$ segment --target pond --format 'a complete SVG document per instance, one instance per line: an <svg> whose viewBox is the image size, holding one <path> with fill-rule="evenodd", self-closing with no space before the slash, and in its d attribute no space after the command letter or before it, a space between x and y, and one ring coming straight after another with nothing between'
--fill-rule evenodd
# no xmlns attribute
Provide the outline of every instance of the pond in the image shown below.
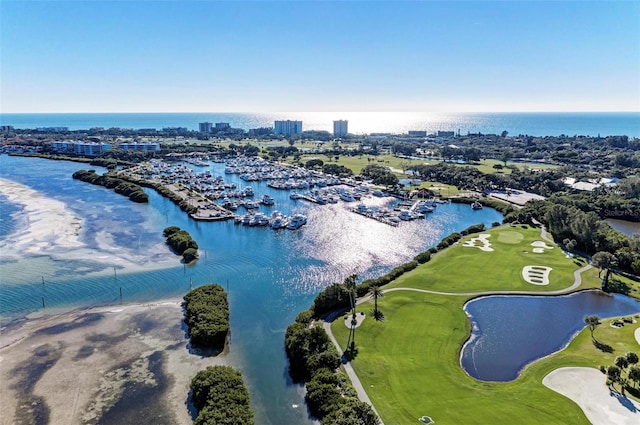
<svg viewBox="0 0 640 425"><path fill-rule="evenodd" d="M560 350L567 345L574 335L584 327L584 316L591 315L606 317L632 315L640 312L640 301L619 294L609 295L594 291L586 291L569 295L549 297L537 296L493 296L478 298L467 303L464 308L473 325L472 335L463 348L461 356L461 365L469 375L477 379L487 381L510 381L516 379L523 368L535 360Z"/></svg>

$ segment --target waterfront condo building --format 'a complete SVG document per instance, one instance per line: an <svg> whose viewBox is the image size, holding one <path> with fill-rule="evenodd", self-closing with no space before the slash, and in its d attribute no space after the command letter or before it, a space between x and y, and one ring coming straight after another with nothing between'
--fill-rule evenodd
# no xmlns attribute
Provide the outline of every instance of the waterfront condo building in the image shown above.
<svg viewBox="0 0 640 425"><path fill-rule="evenodd" d="M346 120L336 120L338 121L333 121L333 131L334 137L340 137L345 136L348 132L348 121Z"/></svg>
<svg viewBox="0 0 640 425"><path fill-rule="evenodd" d="M280 120L282 121L274 121L274 135L287 135L302 134L302 121Z"/></svg>
<svg viewBox="0 0 640 425"><path fill-rule="evenodd" d="M211 133L212 131L212 123L208 122L201 122L203 123L199 123L199 132L204 133Z"/></svg>

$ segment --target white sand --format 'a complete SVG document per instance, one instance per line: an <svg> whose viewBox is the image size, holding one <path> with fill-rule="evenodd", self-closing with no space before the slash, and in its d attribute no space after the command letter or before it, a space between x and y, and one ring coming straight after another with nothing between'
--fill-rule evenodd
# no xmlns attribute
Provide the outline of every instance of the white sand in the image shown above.
<svg viewBox="0 0 640 425"><path fill-rule="evenodd" d="M548 246L545 242L541 241L535 241L530 244L534 247L531 252L538 253L544 253L546 249L547 250L553 249L553 246Z"/></svg>
<svg viewBox="0 0 640 425"><path fill-rule="evenodd" d="M79 248L85 246L79 239L79 235L82 224L80 219L67 210L65 204L59 201L45 197L41 194L27 187L5 179L0 179L0 192L11 202L22 206L22 210L16 214L27 219L27 227L19 230L0 243L0 247L10 246L12 251L33 254L45 254L53 250L57 250L61 248Z"/></svg>
<svg viewBox="0 0 640 425"><path fill-rule="evenodd" d="M356 328L360 326L366 317L366 315L364 315L357 311L356 316L356 324L354 327ZM344 318L344 323L347 328L351 329L352 315L350 312L345 316L346 318L345 320Z"/></svg>
<svg viewBox="0 0 640 425"><path fill-rule="evenodd" d="M472 238L469 240L464 242L462 246L469 247L474 247L486 252L490 252L495 250L491 246L491 244L488 239L492 235L488 234L480 234L476 237ZM482 245L476 245L476 242L478 242Z"/></svg>
<svg viewBox="0 0 640 425"><path fill-rule="evenodd" d="M552 270L552 268L544 266L525 266L522 271L522 276L525 281L531 284L536 285L549 285L549 275Z"/></svg>
<svg viewBox="0 0 640 425"><path fill-rule="evenodd" d="M639 327L635 330L634 334L635 338L639 345L640 345L640 327Z"/></svg>
<svg viewBox="0 0 640 425"><path fill-rule="evenodd" d="M594 425L637 425L640 421L640 403L636 402L611 391L606 387L606 377L598 369L579 367L566 367L555 370L543 378L543 384L549 388L571 399L581 408L590 422Z"/></svg>

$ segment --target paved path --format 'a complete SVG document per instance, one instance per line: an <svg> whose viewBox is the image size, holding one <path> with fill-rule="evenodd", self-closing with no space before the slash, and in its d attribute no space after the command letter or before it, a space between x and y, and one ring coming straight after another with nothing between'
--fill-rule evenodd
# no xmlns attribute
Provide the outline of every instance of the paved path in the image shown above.
<svg viewBox="0 0 640 425"><path fill-rule="evenodd" d="M582 273L593 267L589 264L574 271L574 281L572 285L564 289L549 291L488 291L466 292L446 292L404 287L392 288L387 289L383 292L409 291L448 296L462 296L467 297L472 296L507 295L558 295L570 292L578 288L582 283ZM355 389L360 400L369 404L376 413L380 417L350 363L346 361L343 366ZM343 359L345 358L342 350L331 330L331 322L339 315L333 312L323 323L323 327L334 345ZM541 237L547 241L556 244L548 234L543 225L541 228ZM356 304L359 305L372 299L371 294L358 299ZM382 418L379 422L383 425Z"/></svg>

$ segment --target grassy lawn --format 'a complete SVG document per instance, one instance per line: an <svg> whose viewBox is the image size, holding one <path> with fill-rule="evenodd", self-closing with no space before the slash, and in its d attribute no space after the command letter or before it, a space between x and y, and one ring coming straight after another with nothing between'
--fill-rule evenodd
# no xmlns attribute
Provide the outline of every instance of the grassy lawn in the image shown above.
<svg viewBox="0 0 640 425"><path fill-rule="evenodd" d="M478 381L468 376L459 365L459 352L470 331L470 325L462 307L467 298L404 292L389 292L379 301L386 320L378 322L367 318L356 331L357 356L352 365L386 425L418 423L417 418L427 414L439 424L589 424L579 407L568 399L543 386L541 382L544 376L554 369L565 366L582 366L597 367L601 364L612 364L615 356L631 351L640 351L632 332L637 326L628 325L621 329L610 328L608 319L596 330L595 335L598 340L613 346L615 351L609 354L601 352L592 345L588 329L583 330L565 350L533 363L515 381L503 383ZM348 330L341 319L332 324L334 334L343 347L348 337ZM359 310L369 313L372 307L371 303L360 306Z"/></svg>
<svg viewBox="0 0 640 425"><path fill-rule="evenodd" d="M366 165L372 164L376 164L390 167L401 171L403 164L418 164L425 163L425 161L402 159L404 158L398 158L392 155L382 155L374 156L370 155L348 156L340 155L337 162L332 154L329 158L326 154L321 152L317 153L301 155L300 162L302 164L309 160L317 158L321 160L326 164L332 163L344 166L352 170L354 174L358 175ZM293 160L291 156L286 160L291 163Z"/></svg>
<svg viewBox="0 0 640 425"><path fill-rule="evenodd" d="M464 237L458 244L434 255L429 263L403 275L387 287L408 287L447 292L467 292L501 290L516 290L539 291L559 290L570 286L574 281L573 272L586 263L574 259L570 259L556 246L541 253L535 253L531 244L536 241L542 241L539 229L526 226L506 226L493 228L484 232L491 235L488 239L494 251L486 252L474 247L463 246L465 242L477 237L477 234ZM549 285L534 285L526 282L522 276L523 267L530 265L552 267L549 277ZM584 287L599 287L599 281L589 276L584 283ZM477 246L482 245L476 241Z"/></svg>

